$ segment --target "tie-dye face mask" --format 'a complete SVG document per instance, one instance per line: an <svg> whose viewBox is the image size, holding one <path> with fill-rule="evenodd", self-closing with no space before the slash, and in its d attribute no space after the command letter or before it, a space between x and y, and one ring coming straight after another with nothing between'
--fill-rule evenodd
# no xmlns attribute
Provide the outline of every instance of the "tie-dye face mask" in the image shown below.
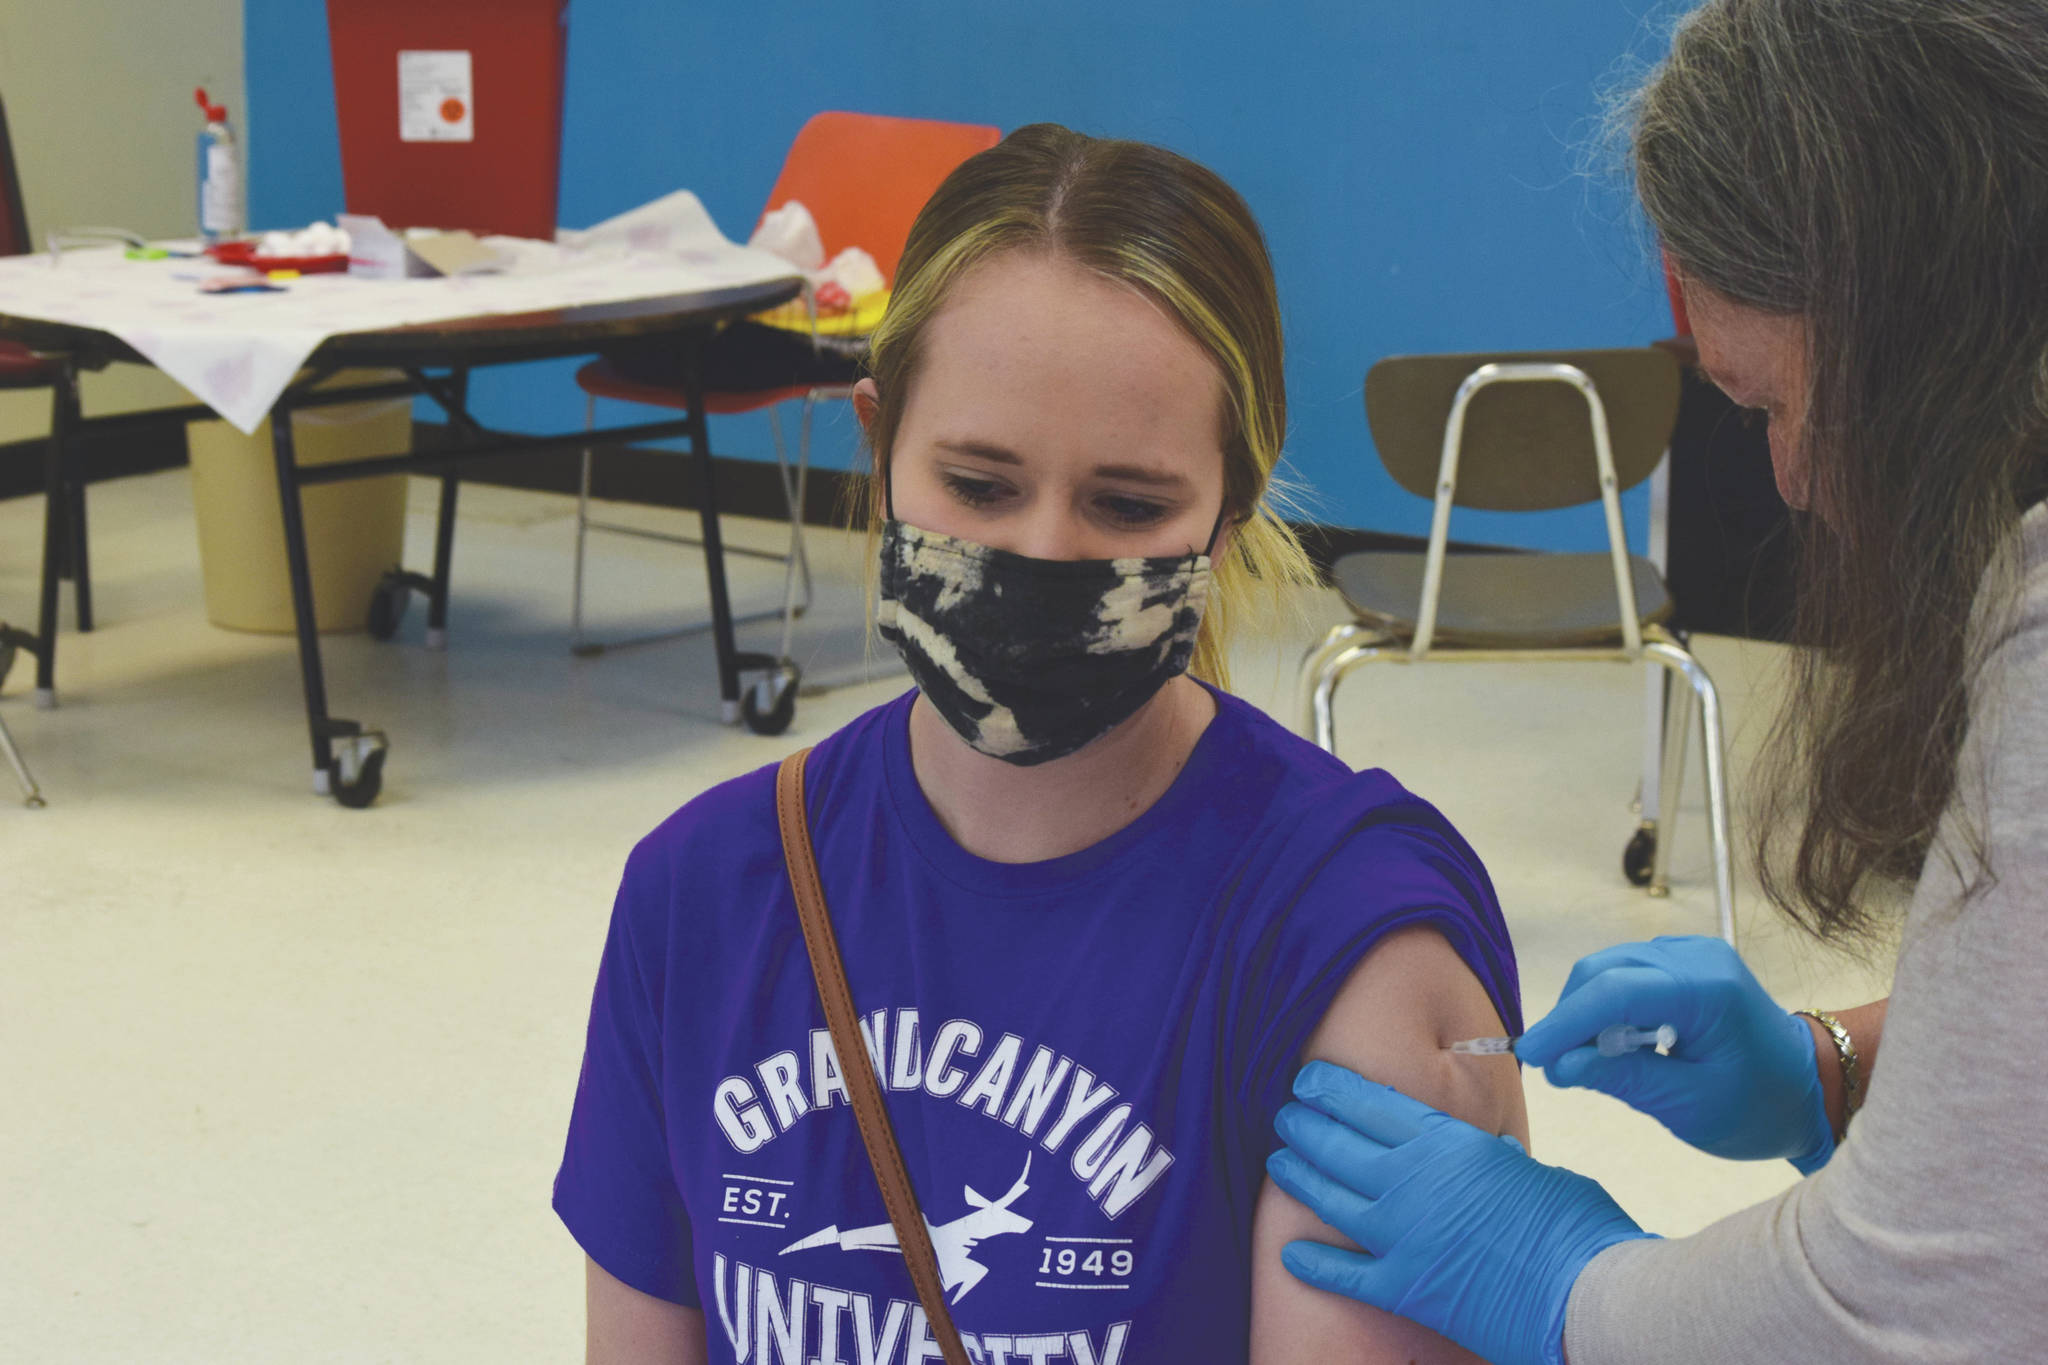
<svg viewBox="0 0 2048 1365"><path fill-rule="evenodd" d="M963 739L979 751L1025 767L1072 754L1130 717L1190 663L1209 587L1212 564L1208 555L1073 561L1038 560L890 521L884 523L877 624L880 635L897 647L925 698Z"/></svg>

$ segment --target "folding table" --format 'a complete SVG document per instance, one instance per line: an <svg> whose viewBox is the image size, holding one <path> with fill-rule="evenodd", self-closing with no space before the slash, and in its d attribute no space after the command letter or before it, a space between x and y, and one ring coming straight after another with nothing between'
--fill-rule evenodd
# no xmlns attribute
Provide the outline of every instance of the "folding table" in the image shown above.
<svg viewBox="0 0 2048 1365"><path fill-rule="evenodd" d="M796 297L802 279L779 259L683 233L656 248L569 258L569 266L528 276L374 282L315 276L292 284L302 295L287 309L265 294L185 303L196 291L125 273L150 269L168 277L176 262L122 262L106 251L0 260L0 338L16 339L55 359L60 369L45 473L49 490L36 652L38 702L54 706L60 495L67 458L80 435L219 414L248 432L270 415L316 790L354 808L372 804L379 791L388 740L375 728L330 714L314 616L300 489L313 484L405 472L440 474L442 490L433 574L404 576L429 598L429 645L444 640L459 469L496 456L580 450L594 438L620 442L686 438L696 478L723 716L738 719L741 670L774 666L776 660L737 652L724 570L715 474L701 400L698 357L704 340L727 322ZM486 431L468 409L468 376L477 367L590 354L619 339L674 337L689 408L673 419L543 437ZM399 395L424 395L447 413L453 448L433 453L400 452L300 469L293 456L291 413L307 407ZM77 401L77 374L115 361L157 365L207 401L200 405L84 419ZM343 368L400 370L402 382L315 392L315 386ZM152 297L144 307L131 296L138 281Z"/></svg>

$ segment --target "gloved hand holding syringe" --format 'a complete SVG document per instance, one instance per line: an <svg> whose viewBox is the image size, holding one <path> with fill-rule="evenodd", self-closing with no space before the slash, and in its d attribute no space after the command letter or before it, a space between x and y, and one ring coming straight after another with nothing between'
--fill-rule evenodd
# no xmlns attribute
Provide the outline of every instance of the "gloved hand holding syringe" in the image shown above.
<svg viewBox="0 0 2048 1365"><path fill-rule="evenodd" d="M1653 1047L1659 1055L1669 1055L1677 1044L1677 1032L1671 1024L1661 1024L1654 1028L1639 1028L1623 1023L1603 1027L1594 1039L1599 1056L1610 1058L1618 1057L1645 1047ZM1462 1055L1500 1055L1513 1052L1516 1039L1506 1036L1490 1036L1457 1041L1447 1045L1445 1050Z"/></svg>
<svg viewBox="0 0 2048 1365"><path fill-rule="evenodd" d="M1730 1159L1788 1158L1805 1174L1825 1165L1835 1149L1817 1070L1816 1042L1807 1022L1773 1000L1731 947L1721 939L1687 936L1624 944L1587 956L1573 967L1556 1007L1517 1037L1469 1040L1452 1046L1457 1053L1512 1053L1524 1064L1542 1069L1553 1085L1597 1089L1664 1123L1676 1136L1703 1151ZM1633 1027L1616 1021L1655 1021L1659 1027Z"/></svg>

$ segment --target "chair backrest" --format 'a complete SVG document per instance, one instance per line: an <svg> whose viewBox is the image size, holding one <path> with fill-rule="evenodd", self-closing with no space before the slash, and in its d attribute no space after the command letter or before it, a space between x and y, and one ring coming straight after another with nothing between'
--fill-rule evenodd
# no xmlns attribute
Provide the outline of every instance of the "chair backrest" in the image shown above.
<svg viewBox="0 0 2048 1365"><path fill-rule="evenodd" d="M1001 132L995 127L827 110L810 118L794 139L764 212L796 199L804 203L815 220L828 258L853 245L868 251L893 287L896 267L916 215L939 184L965 159L1000 142Z"/></svg>
<svg viewBox="0 0 2048 1365"><path fill-rule="evenodd" d="M19 182L17 167L5 114L4 102L0 102L0 256L24 255L33 249L29 234Z"/></svg>
<svg viewBox="0 0 2048 1365"><path fill-rule="evenodd" d="M1664 349L1642 348L1585 351L1388 356L1371 367L1365 381L1365 409L1375 445L1385 469L1407 492L1434 499L1448 420L1459 388L1476 369L1489 363L1550 362L1576 366L1592 380L1606 414L1618 488L1627 489L1651 475L1662 457L1676 422L1680 388L1679 363ZM1588 403L1579 390L1567 383L1493 383L1474 395L1466 413L1453 504L1503 512L1549 510L1597 500L1601 495Z"/></svg>

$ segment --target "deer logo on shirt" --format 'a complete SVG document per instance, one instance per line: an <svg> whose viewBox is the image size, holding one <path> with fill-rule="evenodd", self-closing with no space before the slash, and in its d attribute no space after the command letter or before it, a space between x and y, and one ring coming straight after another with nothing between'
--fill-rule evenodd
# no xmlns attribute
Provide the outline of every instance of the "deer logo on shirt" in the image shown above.
<svg viewBox="0 0 2048 1365"><path fill-rule="evenodd" d="M970 1186L963 1187L969 1212L940 1226L925 1220L949 1302L956 1303L985 1278L989 1269L971 1257L975 1247L988 1237L1027 1232L1034 1223L1012 1210L1011 1205L1027 1191L1031 1160L1027 1154L1023 1172L1010 1190L998 1199L990 1200ZM833 1224L782 1249L781 1255L834 1245L845 1251L902 1252L894 1225L884 1223L843 1231Z"/></svg>

